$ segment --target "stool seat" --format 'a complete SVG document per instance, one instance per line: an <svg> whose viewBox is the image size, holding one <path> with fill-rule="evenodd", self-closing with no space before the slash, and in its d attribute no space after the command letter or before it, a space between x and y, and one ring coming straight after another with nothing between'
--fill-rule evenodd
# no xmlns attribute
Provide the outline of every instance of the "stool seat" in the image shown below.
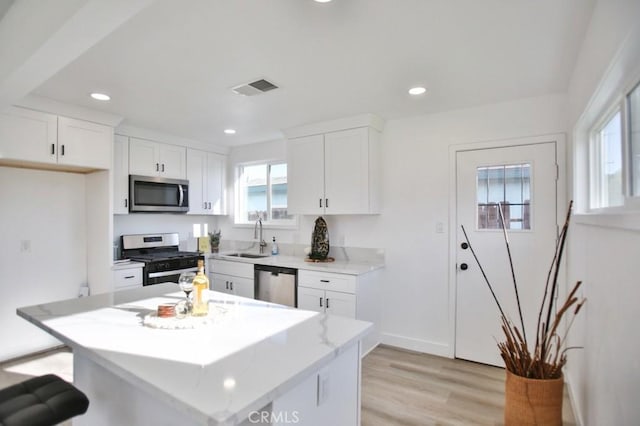
<svg viewBox="0 0 640 426"><path fill-rule="evenodd" d="M77 415L86 413L90 401L83 393L71 384L52 374L42 376L35 377L0 390L0 426L47 426L57 424Z"/></svg>

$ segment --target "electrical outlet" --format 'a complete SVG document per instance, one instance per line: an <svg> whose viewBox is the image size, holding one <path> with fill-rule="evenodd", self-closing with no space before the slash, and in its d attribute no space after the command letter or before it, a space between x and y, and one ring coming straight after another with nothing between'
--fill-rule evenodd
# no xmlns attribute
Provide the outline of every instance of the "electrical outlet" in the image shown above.
<svg viewBox="0 0 640 426"><path fill-rule="evenodd" d="M21 240L20 243L20 252L23 253L31 253L31 240Z"/></svg>

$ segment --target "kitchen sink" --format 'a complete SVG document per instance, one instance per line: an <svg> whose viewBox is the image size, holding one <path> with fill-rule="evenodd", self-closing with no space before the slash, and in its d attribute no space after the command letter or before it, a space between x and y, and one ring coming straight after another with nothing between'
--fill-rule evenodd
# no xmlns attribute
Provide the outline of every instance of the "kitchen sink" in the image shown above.
<svg viewBox="0 0 640 426"><path fill-rule="evenodd" d="M223 254L222 256L238 257L245 258L253 258L251 259L268 257L270 255L266 254L262 254L246 253L232 253L228 254Z"/></svg>

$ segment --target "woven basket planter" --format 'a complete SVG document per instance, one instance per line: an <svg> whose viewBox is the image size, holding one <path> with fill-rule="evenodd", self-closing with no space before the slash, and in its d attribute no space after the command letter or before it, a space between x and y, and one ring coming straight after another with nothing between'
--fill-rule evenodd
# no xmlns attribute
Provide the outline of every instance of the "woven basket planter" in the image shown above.
<svg viewBox="0 0 640 426"><path fill-rule="evenodd" d="M562 426L563 378L542 380L525 378L511 373L507 370L505 389L505 410L504 414L505 426L523 426L527 425L546 426Z"/></svg>

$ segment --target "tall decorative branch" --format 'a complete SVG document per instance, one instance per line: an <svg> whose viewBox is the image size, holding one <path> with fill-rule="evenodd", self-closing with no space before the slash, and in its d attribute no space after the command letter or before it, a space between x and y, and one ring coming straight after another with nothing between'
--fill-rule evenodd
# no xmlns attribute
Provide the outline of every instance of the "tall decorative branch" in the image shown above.
<svg viewBox="0 0 640 426"><path fill-rule="evenodd" d="M509 241L506 230L506 226L502 209L504 204L500 203L498 205L499 215L503 232L506 248L508 256L509 262L517 305L519 317L520 319L524 341L527 342L526 333L523 317L520 301L515 273L512 258Z"/></svg>

